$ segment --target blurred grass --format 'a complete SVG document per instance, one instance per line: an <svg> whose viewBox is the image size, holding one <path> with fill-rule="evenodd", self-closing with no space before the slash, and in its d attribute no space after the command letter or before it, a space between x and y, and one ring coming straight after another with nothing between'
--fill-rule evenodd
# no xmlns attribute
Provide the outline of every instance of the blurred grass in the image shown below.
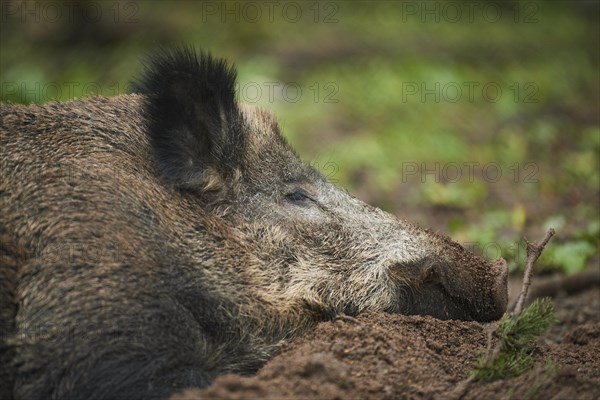
<svg viewBox="0 0 600 400"><path fill-rule="evenodd" d="M558 239L545 251L542 265L573 273L598 260L600 117L599 38L598 3L593 1L469 2L444 1L306 2L253 3L235 2L55 2L59 16L41 2L3 2L0 55L1 100L21 103L44 102L98 94L110 96L127 92L129 82L140 70L139 58L154 48L189 43L236 62L239 70L240 99L275 110L286 136L304 158L322 170L327 177L366 200L400 216L447 233L488 257L505 256L513 268L524 263L523 234L533 239L543 236L545 224L557 225Z"/></svg>

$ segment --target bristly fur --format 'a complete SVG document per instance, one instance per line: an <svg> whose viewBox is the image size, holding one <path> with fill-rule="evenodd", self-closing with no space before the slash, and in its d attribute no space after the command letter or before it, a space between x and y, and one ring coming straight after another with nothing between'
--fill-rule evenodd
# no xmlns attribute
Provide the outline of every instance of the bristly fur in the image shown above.
<svg viewBox="0 0 600 400"><path fill-rule="evenodd" d="M504 261L492 264L476 256L448 238L400 220L345 193L299 159L283 139L273 114L253 106L235 104L235 71L221 60L185 48L158 52L149 58L135 95L101 97L31 106L0 104L0 327L6 327L0 336L0 397L37 400L56 399L87 400L100 399L165 400L187 387L205 386L224 373L252 374L291 339L342 312L386 311L435 316L439 318L489 321L500 318L506 309L508 267Z"/></svg>
<svg viewBox="0 0 600 400"><path fill-rule="evenodd" d="M238 165L245 144L243 118L238 106L235 93L236 77L236 70L223 59L216 59L204 52L197 53L193 48L183 47L172 50L162 49L150 55L144 64L145 70L140 79L134 82L134 92L145 95L146 99L142 112L148 123L147 129L154 149L157 169L165 182L175 187L194 189L201 189L211 177L209 176L216 167L221 178L225 178L231 174L232 169Z"/></svg>

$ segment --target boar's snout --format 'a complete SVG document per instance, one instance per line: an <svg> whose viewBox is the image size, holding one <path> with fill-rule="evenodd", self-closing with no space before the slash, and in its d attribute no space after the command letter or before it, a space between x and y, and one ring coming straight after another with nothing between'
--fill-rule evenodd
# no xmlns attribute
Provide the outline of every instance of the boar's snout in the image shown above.
<svg viewBox="0 0 600 400"><path fill-rule="evenodd" d="M493 264L475 257L480 263L474 271L473 266L449 268L447 264L429 260L424 263L422 267L421 283L416 290L412 288L404 291L403 306L398 311L405 314L428 315L441 319L475 320L483 323L500 319L506 310L508 298L507 286L508 268L506 261L498 258Z"/></svg>
<svg viewBox="0 0 600 400"><path fill-rule="evenodd" d="M508 266L505 260L501 258L492 263L474 257L473 262L479 261L480 263L474 270L467 265L466 268L459 268L457 273L451 269L441 267L437 272L444 289L457 304L463 304L465 312L470 318L464 318L485 322L492 321L500 319L506 310L508 298Z"/></svg>

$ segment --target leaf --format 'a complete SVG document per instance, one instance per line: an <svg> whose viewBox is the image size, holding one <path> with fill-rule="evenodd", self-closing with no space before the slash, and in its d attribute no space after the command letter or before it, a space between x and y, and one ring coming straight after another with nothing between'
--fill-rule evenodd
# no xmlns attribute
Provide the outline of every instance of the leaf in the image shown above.
<svg viewBox="0 0 600 400"><path fill-rule="evenodd" d="M584 240L577 240L575 241L571 241L551 247L548 252L543 255L543 258L547 264L563 269L566 273L573 274L585 269L587 259L595 253L595 246Z"/></svg>
<svg viewBox="0 0 600 400"><path fill-rule="evenodd" d="M522 230L525 224L526 218L526 210L523 204L517 204L513 209L511 217L512 217L512 226L514 230L520 231Z"/></svg>

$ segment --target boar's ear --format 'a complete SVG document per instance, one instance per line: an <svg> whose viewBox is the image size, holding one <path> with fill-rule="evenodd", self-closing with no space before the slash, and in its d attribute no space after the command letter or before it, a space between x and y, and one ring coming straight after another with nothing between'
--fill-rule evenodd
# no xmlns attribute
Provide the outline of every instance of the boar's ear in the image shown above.
<svg viewBox="0 0 600 400"><path fill-rule="evenodd" d="M150 56L145 64L145 73L134 85L134 92L145 95L143 111L153 149L158 172L168 185L179 188L204 191L226 182L240 162L244 144L243 118L235 98L236 71L223 60L213 58L205 53L196 54L190 47L171 50L162 50Z"/></svg>

